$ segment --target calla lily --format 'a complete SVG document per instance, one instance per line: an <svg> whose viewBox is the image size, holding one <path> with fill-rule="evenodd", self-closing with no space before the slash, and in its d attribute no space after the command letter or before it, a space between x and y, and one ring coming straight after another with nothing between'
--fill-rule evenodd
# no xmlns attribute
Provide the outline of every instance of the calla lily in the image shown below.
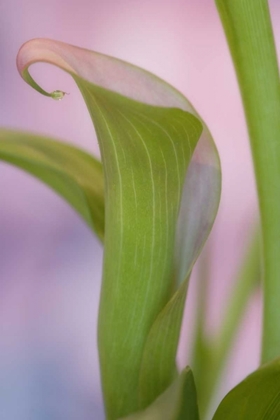
<svg viewBox="0 0 280 420"><path fill-rule="evenodd" d="M174 375L175 359L188 283L192 268L212 227L219 203L221 182L219 157L209 131L187 99L167 83L148 72L120 60L60 42L46 39L36 39L28 42L21 47L17 59L18 70L25 81L42 94L60 100L65 94L61 91L47 92L35 82L29 72L30 65L39 62L50 63L69 73L75 80L84 98L95 127L101 152L104 175L105 203L104 267L99 317L99 346L102 381L106 410L108 419L116 419L145 408L171 385ZM95 182L93 171L91 181ZM69 196L63 195L70 202Z"/></svg>

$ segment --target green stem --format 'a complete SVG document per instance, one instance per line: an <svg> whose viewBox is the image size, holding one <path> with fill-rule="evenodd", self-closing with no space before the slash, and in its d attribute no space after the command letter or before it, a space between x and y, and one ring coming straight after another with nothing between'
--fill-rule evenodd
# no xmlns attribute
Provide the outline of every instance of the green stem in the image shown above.
<svg viewBox="0 0 280 420"><path fill-rule="evenodd" d="M196 306L195 327L193 345L191 359L192 359L191 364L195 377L196 385L198 391L199 405L201 407L200 399L203 399L205 379L205 370L209 364L209 354L208 343L205 334L205 326L207 315L207 311L209 291L210 274L211 250L209 242L204 249L198 261L198 275L197 282L198 288L197 293Z"/></svg>
<svg viewBox="0 0 280 420"><path fill-rule="evenodd" d="M253 236L249 247L239 271L225 311L217 340L216 358L219 365L219 371L222 369L227 357L229 354L238 329L242 321L249 300L259 284L260 274L260 254L259 231L258 230ZM220 373L216 370L217 377Z"/></svg>
<svg viewBox="0 0 280 420"><path fill-rule="evenodd" d="M264 272L264 299L262 361L266 362L280 355L280 212L280 90L278 66L268 5L266 0L216 0L217 5L224 28L234 63L242 96L251 143L259 201L261 217Z"/></svg>
<svg viewBox="0 0 280 420"><path fill-rule="evenodd" d="M195 354L196 366L200 361L199 372L203 380L197 383L199 401L200 403L200 409L203 419L208 409L209 404L217 387L237 333L241 323L250 298L258 286L260 277L260 263L259 230L252 237L247 251L237 274L232 291L222 319L222 324L217 337L213 338L213 342L209 343L206 336L200 337L199 344L195 347L199 354Z"/></svg>
<svg viewBox="0 0 280 420"><path fill-rule="evenodd" d="M213 395L221 377L235 340L236 336L245 314L250 299L259 285L261 268L260 263L260 252L259 229L252 237L250 244L239 269L234 284L233 289L229 297L222 320L221 326L212 348L212 358L210 368L212 374L209 374L208 385L209 397ZM205 409L208 405L206 399ZM210 402L210 397L208 402Z"/></svg>

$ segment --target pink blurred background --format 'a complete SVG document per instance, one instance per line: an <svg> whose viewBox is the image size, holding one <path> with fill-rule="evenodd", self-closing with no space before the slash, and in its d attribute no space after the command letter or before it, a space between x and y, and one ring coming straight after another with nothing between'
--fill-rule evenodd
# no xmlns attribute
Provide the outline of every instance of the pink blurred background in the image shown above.
<svg viewBox="0 0 280 420"><path fill-rule="evenodd" d="M222 30L213 0L117 0L47 0L11 0L0 3L0 85L1 89L0 126L28 130L70 141L94 153L98 153L94 130L81 96L70 77L48 65L36 65L31 71L47 90L61 89L71 93L62 102L55 102L38 94L22 81L16 70L15 59L18 49L26 40L37 37L53 38L124 59L152 71L178 88L191 100L211 130L220 153L223 171L223 193L218 217L209 241L213 258L211 269L211 301L208 326L210 333L214 333L219 324L232 284L238 263L245 248L249 233L257 218L257 207L252 166L241 102L233 69ZM73 210L45 186L19 170L1 162L0 170L0 418L4 420L75 420L104 419L96 343L96 327L102 263L102 248ZM261 322L260 307L261 297L257 295L251 301L224 379L224 385L217 398L221 398L228 390L258 365ZM188 362L188 344L193 318L187 308L183 338L181 342L178 359L181 366ZM280 2L276 0L270 2L277 44L280 49ZM189 298L189 309L195 294L195 275Z"/></svg>

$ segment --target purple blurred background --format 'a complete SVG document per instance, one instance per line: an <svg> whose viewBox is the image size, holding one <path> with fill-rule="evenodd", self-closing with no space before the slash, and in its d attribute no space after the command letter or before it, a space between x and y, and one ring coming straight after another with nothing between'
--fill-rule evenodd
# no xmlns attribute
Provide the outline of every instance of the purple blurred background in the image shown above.
<svg viewBox="0 0 280 420"><path fill-rule="evenodd" d="M99 153L92 124L80 94L70 77L48 65L33 65L32 74L48 90L60 89L72 93L60 102L55 102L38 94L25 84L17 73L15 59L18 50L25 41L39 36L57 39L121 58L152 71L178 88L191 100L211 130L220 153L223 171L223 193L218 217L209 241L213 261L211 267L211 302L209 316L209 332L214 333L219 324L230 291L236 268L246 245L251 228L257 220L257 207L252 166L243 113L234 72L213 0L98 0L3 0L0 4L0 126L28 130L73 142L93 153ZM19 170L1 162L0 172L0 418L4 420L73 420L104 419L96 343L96 326L102 264L102 248L73 210L45 186ZM217 398L222 396L258 364L261 322L260 309L261 298L257 294L251 301L231 359L230 367L224 376L224 385ZM190 311L195 290L195 274L185 320L185 326L178 357L181 367L188 362L188 344L193 318ZM276 0L270 2L277 44L280 49L280 2Z"/></svg>

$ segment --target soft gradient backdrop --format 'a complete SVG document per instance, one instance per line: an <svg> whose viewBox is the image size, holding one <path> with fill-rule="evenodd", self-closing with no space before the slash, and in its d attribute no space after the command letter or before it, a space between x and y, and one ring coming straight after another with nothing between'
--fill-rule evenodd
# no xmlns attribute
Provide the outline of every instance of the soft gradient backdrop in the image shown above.
<svg viewBox="0 0 280 420"><path fill-rule="evenodd" d="M69 76L47 65L36 65L31 71L47 90L61 89L70 93L62 102L56 102L40 95L25 84L17 73L15 59L18 50L25 41L39 36L57 39L121 58L152 71L172 84L189 98L210 127L221 156L223 172L223 193L217 221L209 242L213 260L211 266L211 302L208 320L209 335L215 333L230 291L235 271L247 241L250 229L257 219L257 208L251 159L243 113L233 68L213 0L9 0L0 2L0 126L28 130L70 141L94 153L99 153L92 124L79 92ZM49 189L21 171L2 163L0 169L0 418L4 420L78 420L104 419L103 413L96 341L96 326L102 264L102 248L76 214ZM260 312L260 296L255 296L249 306L219 397L258 365L261 317ZM195 275L185 317L185 324L178 357L181 366L187 363L191 330ZM280 49L280 2L276 0L270 2L277 44Z"/></svg>

